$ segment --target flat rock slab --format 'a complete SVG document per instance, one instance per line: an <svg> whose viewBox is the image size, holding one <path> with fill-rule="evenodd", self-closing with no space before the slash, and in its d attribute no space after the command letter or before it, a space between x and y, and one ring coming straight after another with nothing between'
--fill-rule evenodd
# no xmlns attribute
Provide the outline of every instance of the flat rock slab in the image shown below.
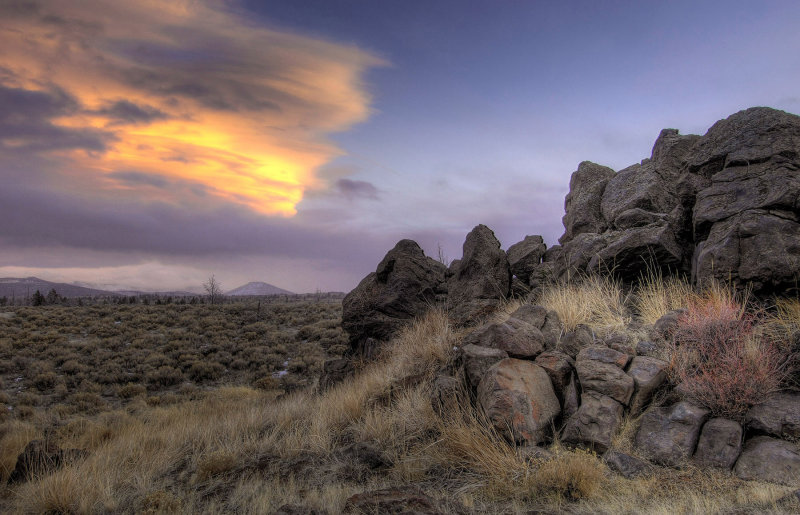
<svg viewBox="0 0 800 515"><path fill-rule="evenodd" d="M746 415L746 425L748 429L783 438L800 438L800 392L781 392L768 395L764 402L752 407Z"/></svg>
<svg viewBox="0 0 800 515"><path fill-rule="evenodd" d="M702 426L709 416L709 411L686 402L681 402L670 407L654 407L645 412L641 420L641 424L635 438L635 445L654 462L669 466L674 466L691 457L694 452Z"/></svg>
<svg viewBox="0 0 800 515"><path fill-rule="evenodd" d="M789 442L765 436L759 436L748 441L734 468L735 473L740 479L765 481L792 486L800 486L800 452L796 444Z"/></svg>
<svg viewBox="0 0 800 515"><path fill-rule="evenodd" d="M631 359L629 355L611 348L606 345L591 345L580 350L577 356L577 360L592 360L615 365L620 368L625 368Z"/></svg>
<svg viewBox="0 0 800 515"><path fill-rule="evenodd" d="M527 359L533 359L544 350L544 337L541 331L531 324L518 318L511 317L504 322L500 323L490 323L480 327L468 335L465 341L469 344L502 350L512 357Z"/></svg>
<svg viewBox="0 0 800 515"><path fill-rule="evenodd" d="M413 487L395 487L356 494L347 499L345 506L346 513L410 513L424 515L430 515L443 513L438 509L437 503L420 489Z"/></svg>
<svg viewBox="0 0 800 515"><path fill-rule="evenodd" d="M743 431L741 426L737 421L721 418L712 418L703 426L693 460L700 466L713 467L730 470L738 458L741 452Z"/></svg>
<svg viewBox="0 0 800 515"><path fill-rule="evenodd" d="M561 409L547 372L539 366L529 361L507 358L492 366L481 381L477 391L478 402L491 422L498 431L511 440L519 442L523 441L533 444L538 444L544 440L552 422L560 413Z"/></svg>
<svg viewBox="0 0 800 515"><path fill-rule="evenodd" d="M603 456L603 460L609 468L626 478L631 479L649 474L653 471L653 466L645 461L625 453L614 451L607 451Z"/></svg>
<svg viewBox="0 0 800 515"><path fill-rule="evenodd" d="M594 449L597 453L604 453L610 448L613 436L619 427L623 412L623 406L612 398L592 391L584 393L581 397L581 404L576 413L569 418L562 433L562 441L566 443Z"/></svg>

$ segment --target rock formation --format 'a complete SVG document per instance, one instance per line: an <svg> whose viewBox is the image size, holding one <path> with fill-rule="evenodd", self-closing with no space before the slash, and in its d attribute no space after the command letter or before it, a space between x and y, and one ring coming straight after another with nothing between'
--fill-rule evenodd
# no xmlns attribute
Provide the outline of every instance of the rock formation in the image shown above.
<svg viewBox="0 0 800 515"><path fill-rule="evenodd" d="M375 272L368 275L343 299L342 327L348 332L352 351L363 353L367 348L366 342L370 337L382 342L389 339L408 321L423 314L439 301L446 291L445 278L446 269L443 264L426 256L417 243L411 240L401 240L384 258L379 264Z"/></svg>

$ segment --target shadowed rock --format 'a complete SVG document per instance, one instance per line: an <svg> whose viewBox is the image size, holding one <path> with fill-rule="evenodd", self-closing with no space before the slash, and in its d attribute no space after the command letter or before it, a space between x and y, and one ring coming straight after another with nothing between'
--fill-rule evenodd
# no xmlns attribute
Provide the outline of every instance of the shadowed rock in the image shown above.
<svg viewBox="0 0 800 515"><path fill-rule="evenodd" d="M464 325L473 325L496 309L502 300L510 295L511 274L509 264L505 253L493 232L484 225L478 225L467 235L463 248L463 256L455 266L451 266L452 276L448 282L448 290L447 305L449 314L456 323Z"/></svg>
<svg viewBox="0 0 800 515"><path fill-rule="evenodd" d="M746 442L745 447L734 468L735 473L740 479L765 481L792 486L800 486L800 451L795 443L764 436L758 436Z"/></svg>
<svg viewBox="0 0 800 515"><path fill-rule="evenodd" d="M342 306L342 327L348 332L352 351L363 354L366 339L373 338L383 341L388 340L409 321L423 314L435 304L445 292L445 275L446 269L444 265L426 256L418 244L410 240L402 240L386 255L374 272L365 277L358 286L344 298Z"/></svg>
<svg viewBox="0 0 800 515"><path fill-rule="evenodd" d="M576 413L569 418L562 433L562 442L589 448L599 453L604 453L610 448L613 436L619 427L623 412L623 405L612 398L594 391L585 391L581 397L581 403Z"/></svg>
<svg viewBox="0 0 800 515"><path fill-rule="evenodd" d="M521 241L509 247L507 252L507 256L510 268L512 274L528 285L531 274L536 270L540 264L542 258L546 250L546 246L541 235L532 236L528 235Z"/></svg>
<svg viewBox="0 0 800 515"><path fill-rule="evenodd" d="M746 414L745 424L749 430L768 434L782 438L795 439L800 438L800 392L780 392L768 395L762 403L752 407Z"/></svg>
<svg viewBox="0 0 800 515"><path fill-rule="evenodd" d="M691 457L694 452L702 426L709 415L709 411L686 402L682 402L670 407L655 407L648 409L642 417L640 427L635 438L635 445L655 462L663 465L674 466Z"/></svg>
<svg viewBox="0 0 800 515"><path fill-rule="evenodd" d="M588 161L584 161L578 165L578 170L573 173L570 180L570 190L565 199L565 214L562 220L565 228L565 234L558 240L562 244L583 233L602 233L607 227L607 223L601 213L600 204L606 186L615 174L614 170Z"/></svg>

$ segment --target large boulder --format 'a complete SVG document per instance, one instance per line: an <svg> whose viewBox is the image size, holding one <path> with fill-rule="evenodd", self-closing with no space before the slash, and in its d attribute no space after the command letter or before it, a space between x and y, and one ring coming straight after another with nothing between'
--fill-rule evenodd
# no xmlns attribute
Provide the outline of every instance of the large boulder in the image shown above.
<svg viewBox="0 0 800 515"><path fill-rule="evenodd" d="M573 173L570 180L570 190L565 199L565 214L562 220L565 228L565 234L558 240L562 244L583 233L602 233L607 227L607 223L601 213L601 200L607 184L615 175L614 170L588 161L584 161L578 165L578 170Z"/></svg>
<svg viewBox="0 0 800 515"><path fill-rule="evenodd" d="M697 245L693 261L693 276L699 284L705 284L713 279L741 284L751 283L756 292L782 291L795 286L800 278L800 240L797 236L800 232L800 219L796 213L760 209L744 211L712 225L707 239Z"/></svg>
<svg viewBox="0 0 800 515"><path fill-rule="evenodd" d="M382 260L375 271L363 279L358 286L344 298L342 306L342 326L349 335L352 352L363 353L366 340L371 337L381 341L388 340L409 321L423 314L446 293L445 273L446 267L434 259L427 257L417 243L411 240L401 240Z"/></svg>
<svg viewBox="0 0 800 515"><path fill-rule="evenodd" d="M558 314L552 310L548 310L541 305L524 304L511 314L510 318L518 319L526 322L532 325L541 331L545 349L551 349L555 347L559 340L562 331L561 324Z"/></svg>
<svg viewBox="0 0 800 515"><path fill-rule="evenodd" d="M552 422L560 414L560 406L547 372L539 366L529 361L508 358L497 363L490 368L479 384L477 398L488 419L498 431L512 441L536 444L544 441Z"/></svg>
<svg viewBox="0 0 800 515"><path fill-rule="evenodd" d="M752 282L755 291L774 291L795 285L800 273L800 248L796 236L800 230L798 211L800 201L800 117L770 108L751 108L737 113L714 124L693 149L688 169L706 178L706 186L698 190L693 212L693 221L697 247L692 274L700 284L712 278L729 279L742 284Z"/></svg>
<svg viewBox="0 0 800 515"><path fill-rule="evenodd" d="M611 446L613 437L620 425L623 412L623 405L612 398L594 391L586 391L582 394L580 407L568 420L563 430L561 440L565 443L590 448L599 453L605 453Z"/></svg>
<svg viewBox="0 0 800 515"><path fill-rule="evenodd" d="M507 257L494 233L484 225L478 225L467 235L463 248L463 256L457 263L451 266L451 277L448 283L447 305L450 316L457 324L472 325L494 311L503 300L509 296L511 283L511 272Z"/></svg>
<svg viewBox="0 0 800 515"><path fill-rule="evenodd" d="M538 267L547 248L542 237L537 235L533 236L528 235L521 241L509 247L507 253L507 257L510 267L511 273L527 285L531 284L529 280L531 275Z"/></svg>
<svg viewBox="0 0 800 515"><path fill-rule="evenodd" d="M800 438L800 392L778 392L767 396L763 402L754 406L747 412L745 424L750 431L769 434L780 438L795 439Z"/></svg>
<svg viewBox="0 0 800 515"><path fill-rule="evenodd" d="M686 402L681 402L671 407L654 407L645 412L641 420L640 427L635 438L635 446L655 462L663 465L672 466L678 465L692 456L696 446L702 426L709 416L709 411Z"/></svg>
<svg viewBox="0 0 800 515"><path fill-rule="evenodd" d="M758 436L746 442L745 447L734 468L735 474L741 479L773 482L790 486L800 486L800 451L795 443L764 436Z"/></svg>

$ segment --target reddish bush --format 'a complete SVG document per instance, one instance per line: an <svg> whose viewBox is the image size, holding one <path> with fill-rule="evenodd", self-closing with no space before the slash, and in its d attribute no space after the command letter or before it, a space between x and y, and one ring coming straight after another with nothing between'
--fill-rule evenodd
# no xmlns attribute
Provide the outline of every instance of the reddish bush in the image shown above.
<svg viewBox="0 0 800 515"><path fill-rule="evenodd" d="M741 420L749 407L763 400L766 395L779 389L786 375L787 356L780 346L756 330L757 317L745 313L741 305L731 298L722 299L706 295L695 300L689 304L687 312L680 320L674 336L671 369L672 380L679 384L679 390L686 398L711 410L714 415Z"/></svg>

